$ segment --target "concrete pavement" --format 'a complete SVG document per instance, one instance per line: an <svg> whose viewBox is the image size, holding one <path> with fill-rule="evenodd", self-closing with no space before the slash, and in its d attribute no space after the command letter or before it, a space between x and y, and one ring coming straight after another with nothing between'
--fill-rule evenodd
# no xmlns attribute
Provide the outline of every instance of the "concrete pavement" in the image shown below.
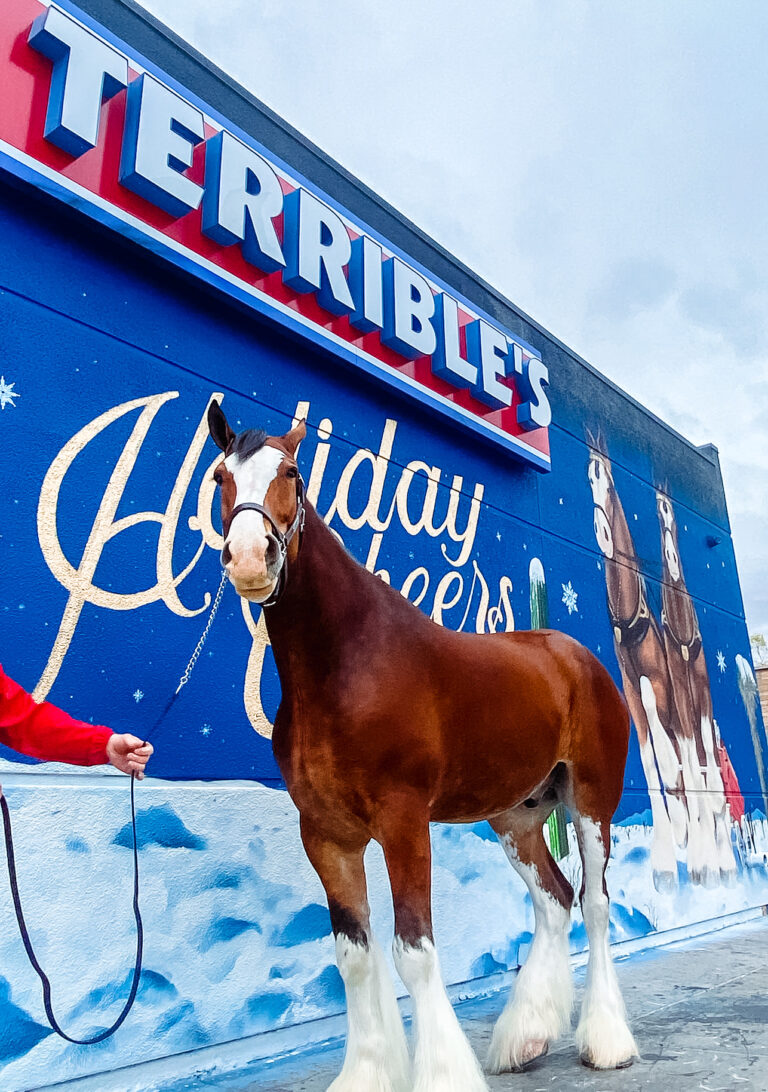
<svg viewBox="0 0 768 1092"><path fill-rule="evenodd" d="M489 1078L491 1092L538 1092L584 1090L591 1092L688 1092L768 1092L768 916L715 933L633 955L616 963L632 1027L642 1056L629 1071L594 1073L579 1065L572 1038L559 1041L546 1059L529 1072ZM259 1064L228 1075L202 1075L161 1086L163 1092L182 1092L192 1089L208 1092L324 1092L340 1068L344 1049L337 1045L301 1058ZM498 994L484 1000L466 1002L456 1007L462 1023L480 1059L484 1058L495 1019L505 1003L505 995ZM577 1004L583 990L584 968L576 973Z"/></svg>

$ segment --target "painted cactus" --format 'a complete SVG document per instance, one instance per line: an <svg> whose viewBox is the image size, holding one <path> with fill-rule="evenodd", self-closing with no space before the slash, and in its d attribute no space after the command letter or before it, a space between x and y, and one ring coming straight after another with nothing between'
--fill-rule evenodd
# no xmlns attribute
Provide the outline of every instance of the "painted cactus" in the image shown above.
<svg viewBox="0 0 768 1092"><path fill-rule="evenodd" d="M529 564L529 589L531 620L531 629L539 629L548 628L548 601L546 584L543 566L540 559L534 557ZM560 803L549 817L547 822L550 850L555 860L560 860L568 854L568 839L565 807Z"/></svg>

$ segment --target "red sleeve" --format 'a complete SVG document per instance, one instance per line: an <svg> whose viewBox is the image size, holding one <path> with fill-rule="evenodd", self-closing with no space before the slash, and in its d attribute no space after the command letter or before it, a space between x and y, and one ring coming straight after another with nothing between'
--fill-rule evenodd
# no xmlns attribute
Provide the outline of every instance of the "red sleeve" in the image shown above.
<svg viewBox="0 0 768 1092"><path fill-rule="evenodd" d="M49 702L37 704L25 690L6 675L0 664L0 742L23 754L46 761L57 761L86 766L101 764L107 761L106 744L113 732L107 727L93 725L76 720Z"/></svg>

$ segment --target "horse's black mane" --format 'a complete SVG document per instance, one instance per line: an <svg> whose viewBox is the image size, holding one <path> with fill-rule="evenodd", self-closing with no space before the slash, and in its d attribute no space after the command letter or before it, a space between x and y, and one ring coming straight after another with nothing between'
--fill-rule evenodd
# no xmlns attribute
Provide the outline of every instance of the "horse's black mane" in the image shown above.
<svg viewBox="0 0 768 1092"><path fill-rule="evenodd" d="M240 461L244 461L261 449L264 445L269 435L262 429L248 429L237 435L232 443L231 452L237 455Z"/></svg>

